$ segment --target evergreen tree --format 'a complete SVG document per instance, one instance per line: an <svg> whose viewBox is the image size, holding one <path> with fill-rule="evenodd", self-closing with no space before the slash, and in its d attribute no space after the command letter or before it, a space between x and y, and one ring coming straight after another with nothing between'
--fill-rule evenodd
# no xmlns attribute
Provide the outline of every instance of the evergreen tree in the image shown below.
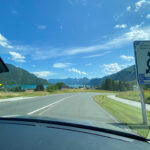
<svg viewBox="0 0 150 150"><path fill-rule="evenodd" d="M41 84L40 84L36 86L35 91L44 91L44 86Z"/></svg>

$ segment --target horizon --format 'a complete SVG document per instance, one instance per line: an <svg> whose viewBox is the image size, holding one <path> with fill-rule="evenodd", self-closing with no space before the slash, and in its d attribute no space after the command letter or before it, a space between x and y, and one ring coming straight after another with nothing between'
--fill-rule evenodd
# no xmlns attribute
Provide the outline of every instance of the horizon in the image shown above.
<svg viewBox="0 0 150 150"><path fill-rule="evenodd" d="M90 80L92 79L99 78L104 78L108 76L108 77L112 75L122 71L123 70L131 67L135 65L135 64L132 65L122 69L119 71L112 74L106 75L102 77L95 77L91 78L85 77L87 76L76 78L78 77L73 77L59 78L50 78L45 80L58 79L58 80L61 79L59 80L64 79L70 79L68 78L73 79L79 79L86 78ZM26 71L29 72L26 70L24 68L18 67L14 65L13 64L9 64L9 65L13 65L15 67L23 69ZM38 76L34 74L35 76L39 78L43 79L45 78L39 77ZM30 72L29 73L33 74L34 73ZM6 65L7 65L7 64L6 63Z"/></svg>
<svg viewBox="0 0 150 150"><path fill-rule="evenodd" d="M33 0L29 1L18 1L12 0L10 1L4 1L0 2L0 15L1 19L0 30L0 52L2 59L6 62L22 68L35 75L41 78L47 79L56 78L81 78L85 77L90 78L101 78L115 73L134 64L135 64L133 44L133 41L138 40L150 40L150 18L149 7L150 3L147 2L147 0L143 1L139 0L132 1L128 0L124 1L120 0L112 1L100 0L72 0L52 1L46 0L43 2L42 0L36 1Z"/></svg>

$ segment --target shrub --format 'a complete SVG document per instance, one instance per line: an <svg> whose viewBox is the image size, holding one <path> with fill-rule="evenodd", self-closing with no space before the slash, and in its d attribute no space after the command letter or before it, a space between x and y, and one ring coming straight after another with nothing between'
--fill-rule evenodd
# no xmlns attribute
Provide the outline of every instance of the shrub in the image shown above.
<svg viewBox="0 0 150 150"><path fill-rule="evenodd" d="M15 92L24 92L24 88L23 90L21 86L19 86L17 87L11 88L10 91Z"/></svg>
<svg viewBox="0 0 150 150"><path fill-rule="evenodd" d="M50 85L48 86L47 87L47 91L49 92L53 92L57 90L58 90L58 86L56 85Z"/></svg>
<svg viewBox="0 0 150 150"><path fill-rule="evenodd" d="M40 84L36 86L35 91L44 91L44 86L41 84Z"/></svg>

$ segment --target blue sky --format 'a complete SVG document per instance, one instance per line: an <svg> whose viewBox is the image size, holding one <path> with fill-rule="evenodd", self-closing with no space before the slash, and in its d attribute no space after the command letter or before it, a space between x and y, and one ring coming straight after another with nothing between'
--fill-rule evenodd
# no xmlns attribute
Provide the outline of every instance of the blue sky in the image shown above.
<svg viewBox="0 0 150 150"><path fill-rule="evenodd" d="M106 0L30 0L8 0L6 1L0 1L0 55L6 63L12 64L18 67L21 67L38 76L46 79L53 78L64 78L71 77L75 78L86 77L91 78L96 77L100 77L120 71L122 69L134 64L134 59L133 40L150 40L150 0L112 0L114 1Z"/></svg>

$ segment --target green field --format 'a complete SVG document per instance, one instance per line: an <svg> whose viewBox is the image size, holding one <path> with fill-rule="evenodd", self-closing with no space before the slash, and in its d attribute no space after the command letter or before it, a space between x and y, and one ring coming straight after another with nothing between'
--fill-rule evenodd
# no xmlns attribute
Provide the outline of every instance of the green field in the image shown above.
<svg viewBox="0 0 150 150"><path fill-rule="evenodd" d="M43 91L34 91L18 92L0 92L0 99L10 98L17 97L22 97L20 96L25 97L29 97L38 96L42 96L54 94L68 93L79 92L91 92L106 93L113 93L112 91L100 90L84 89L64 89L60 90L51 92Z"/></svg>
<svg viewBox="0 0 150 150"><path fill-rule="evenodd" d="M94 100L99 104L106 110L116 118L122 123L123 123L128 126L128 127L133 129L136 133L144 137L147 137L150 131L150 129L147 129L141 128L142 124L142 116L141 109L131 106L127 104L122 103L111 99L105 96L104 98L104 102L102 104L102 96L98 96L98 95L94 97ZM150 111L147 111L148 121L150 125Z"/></svg>
<svg viewBox="0 0 150 150"><path fill-rule="evenodd" d="M116 94L117 97L123 98L135 101L140 101L140 92L138 91L128 91L126 92L121 92ZM150 91L146 90L144 91L145 101L147 104L150 104Z"/></svg>

